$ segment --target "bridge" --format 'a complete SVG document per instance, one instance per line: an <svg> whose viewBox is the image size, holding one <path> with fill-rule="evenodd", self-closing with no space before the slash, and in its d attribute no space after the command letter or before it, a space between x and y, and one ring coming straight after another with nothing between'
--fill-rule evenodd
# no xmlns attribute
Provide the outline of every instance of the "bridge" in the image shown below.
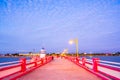
<svg viewBox="0 0 120 80"><path fill-rule="evenodd" d="M118 68L108 67L107 67L106 71L101 72L103 71L98 70L102 68L99 66L98 68L98 59L95 59L93 60L94 64L89 63L85 58L82 58L80 61L80 58L70 57L56 58L56 56L53 60L53 57L46 57L48 58L37 60L34 62L28 62L24 59L22 59L18 65L15 65L11 67L10 66L5 68L5 67L0 69L1 73L5 73L4 74L0 74L0 80L31 80L109 80L113 79L116 80L120 80L120 70ZM113 74L108 73L104 73L106 72L113 71ZM106 66L101 66L104 67ZM103 69L105 70L105 68ZM8 73L9 71L9 75ZM94 67L91 67L92 66ZM94 69L91 69L92 68Z"/></svg>
<svg viewBox="0 0 120 80"><path fill-rule="evenodd" d="M98 77L82 68L69 61L65 59L57 58L56 57L53 61L41 67L40 67L32 72L19 78L19 80L27 80L25 79L32 80L41 80L39 79L45 80L49 80L47 79L52 80L81 80L79 79L84 80L88 80L86 79L92 80L96 80L96 79L100 80L102 79Z"/></svg>

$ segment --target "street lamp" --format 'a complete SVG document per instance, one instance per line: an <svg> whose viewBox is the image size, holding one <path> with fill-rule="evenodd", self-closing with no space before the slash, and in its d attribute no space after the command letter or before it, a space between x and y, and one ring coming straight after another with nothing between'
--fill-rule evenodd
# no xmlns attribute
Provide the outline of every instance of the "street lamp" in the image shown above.
<svg viewBox="0 0 120 80"><path fill-rule="evenodd" d="M69 44L71 44L75 43L76 45L76 55L78 58L78 39L76 38L77 39L73 39L69 40Z"/></svg>

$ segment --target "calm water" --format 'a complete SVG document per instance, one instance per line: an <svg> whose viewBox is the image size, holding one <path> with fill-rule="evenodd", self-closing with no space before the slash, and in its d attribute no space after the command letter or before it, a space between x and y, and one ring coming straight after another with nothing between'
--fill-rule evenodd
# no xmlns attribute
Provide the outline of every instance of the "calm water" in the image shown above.
<svg viewBox="0 0 120 80"><path fill-rule="evenodd" d="M95 57L89 56L91 57L87 56L86 58L90 59L95 58L99 58L101 60L111 61L116 62L120 62L120 56L93 56ZM22 58L24 57L0 57L0 64L2 62L6 62L17 61L21 59ZM30 57L27 57L27 59L30 59Z"/></svg>
<svg viewBox="0 0 120 80"><path fill-rule="evenodd" d="M92 56L94 57L90 56L91 57L87 56L89 57L85 57L89 59L95 58L99 58L101 60L109 61L116 62L120 62L120 56Z"/></svg>
<svg viewBox="0 0 120 80"><path fill-rule="evenodd" d="M25 58L23 57L0 57L0 63L5 62L17 61L21 59L21 58ZM30 59L30 57L25 57L28 59Z"/></svg>

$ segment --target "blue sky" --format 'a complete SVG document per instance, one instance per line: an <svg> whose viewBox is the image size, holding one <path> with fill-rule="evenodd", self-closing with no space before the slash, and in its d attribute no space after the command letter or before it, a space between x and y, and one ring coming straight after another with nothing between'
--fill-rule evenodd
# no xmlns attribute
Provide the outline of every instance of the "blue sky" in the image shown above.
<svg viewBox="0 0 120 80"><path fill-rule="evenodd" d="M34 48L36 50L34 51L39 51L43 47L45 48L47 52L62 52L67 47L69 52L75 52L75 44L71 45L67 42L71 39L78 38L79 40L79 52L115 52L120 51L120 0L0 0L0 51L3 52L22 52L33 51Z"/></svg>

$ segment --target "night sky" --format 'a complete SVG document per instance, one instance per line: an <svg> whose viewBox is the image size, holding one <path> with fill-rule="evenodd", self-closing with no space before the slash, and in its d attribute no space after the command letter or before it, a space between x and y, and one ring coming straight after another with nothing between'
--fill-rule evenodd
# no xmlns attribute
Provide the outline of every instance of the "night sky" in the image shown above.
<svg viewBox="0 0 120 80"><path fill-rule="evenodd" d="M43 47L45 48L48 53L53 52L62 52L66 47L68 50L68 52L75 52L75 44L70 45L68 42L71 39L78 38L79 42L79 52L85 52L89 53L96 52L115 52L120 51L120 0L0 0L0 53L13 52L26 52L33 51L33 50L37 52Z"/></svg>

